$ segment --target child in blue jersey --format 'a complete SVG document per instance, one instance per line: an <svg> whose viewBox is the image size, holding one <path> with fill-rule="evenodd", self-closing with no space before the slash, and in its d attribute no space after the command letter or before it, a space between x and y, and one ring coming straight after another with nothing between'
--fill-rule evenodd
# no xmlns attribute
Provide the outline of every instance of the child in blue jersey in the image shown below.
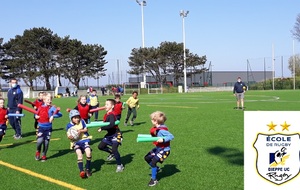
<svg viewBox="0 0 300 190"><path fill-rule="evenodd" d="M91 164L92 152L89 144L90 140L90 136L89 136L85 121L80 117L80 114L78 110L71 110L69 115L70 119L70 123L68 123L66 127L67 133L68 138L73 142L75 153L76 151L77 157L77 161L78 167L80 171L80 177L83 178L90 177L92 174L90 168ZM73 128L77 130L78 134L78 138L76 139L67 131L72 128ZM86 161L85 170L84 172L83 165L83 154L86 153Z"/></svg>
<svg viewBox="0 0 300 190"><path fill-rule="evenodd" d="M160 169L157 165L157 162L163 163L165 159L169 156L170 152L170 141L174 139L174 136L169 132L167 127L164 124L167 119L164 113L159 111L155 111L157 112L154 112L150 115L153 126L150 130L150 134L155 137L162 137L157 140L157 141L152 143L156 146L156 147L146 154L144 158L146 162L150 165L151 169L151 179L149 183L147 184L150 186L154 186L158 183L157 178L157 174Z"/></svg>
<svg viewBox="0 0 300 190"><path fill-rule="evenodd" d="M63 115L59 112L57 112L57 108L54 106L52 106L52 98L51 94L47 93L46 92L43 96L43 104L38 108L37 113L35 116L38 122L37 143L37 148L36 152L35 157L36 160L40 160L43 162L47 160L47 159L46 155L48 150L52 131L52 123L55 117L56 118L60 117ZM42 147L43 145L43 150L41 160L40 157Z"/></svg>

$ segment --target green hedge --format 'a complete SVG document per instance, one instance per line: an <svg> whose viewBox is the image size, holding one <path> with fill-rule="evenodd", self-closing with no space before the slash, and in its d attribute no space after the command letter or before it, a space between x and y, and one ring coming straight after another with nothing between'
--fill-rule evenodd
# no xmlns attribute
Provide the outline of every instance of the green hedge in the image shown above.
<svg viewBox="0 0 300 190"><path fill-rule="evenodd" d="M274 87L276 90L285 89L293 89L294 87L293 78L286 78L280 79L282 78L276 78L274 81ZM265 81L249 85L249 89L252 90L269 90L273 89L273 79ZM300 89L300 77L296 78L296 82L295 87L296 89Z"/></svg>

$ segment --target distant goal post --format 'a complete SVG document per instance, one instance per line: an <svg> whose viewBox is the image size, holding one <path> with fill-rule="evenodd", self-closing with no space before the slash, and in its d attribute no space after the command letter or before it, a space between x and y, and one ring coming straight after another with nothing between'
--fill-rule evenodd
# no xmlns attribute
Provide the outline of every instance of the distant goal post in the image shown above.
<svg viewBox="0 0 300 190"><path fill-rule="evenodd" d="M147 84L148 94L162 94L163 92L163 85L161 84Z"/></svg>
<svg viewBox="0 0 300 190"><path fill-rule="evenodd" d="M139 95L140 93L141 86L140 83L133 83L129 82L131 83L127 82L129 83L124 83L124 95L129 95L133 93L131 92L137 91Z"/></svg>

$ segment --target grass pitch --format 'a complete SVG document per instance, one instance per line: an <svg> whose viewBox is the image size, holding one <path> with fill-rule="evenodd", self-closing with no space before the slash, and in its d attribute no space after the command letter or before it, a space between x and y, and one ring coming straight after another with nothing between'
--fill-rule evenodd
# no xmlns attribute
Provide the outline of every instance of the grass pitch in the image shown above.
<svg viewBox="0 0 300 190"><path fill-rule="evenodd" d="M69 141L66 137L65 126L70 121L65 108L73 108L76 104L76 98L59 98L53 100L53 104L61 107L63 117L55 120L50 144L47 156L48 160L44 163L34 160L36 147L33 123L33 114L23 111L26 115L22 120L23 139L17 141L12 138L14 133L9 125L6 136L0 144L0 171L1 186L5 189L53 189L57 190L64 189L119 189L146 189L150 178L150 168L143 159L144 155L154 146L150 143L136 143L137 134L149 133L151 127L150 114L158 110L165 112L168 118L166 124L175 138L171 143L171 153L169 157L161 166L162 170L158 175L159 183L153 188L158 189L202 189L219 190L223 189L232 190L243 189L243 167L244 163L243 152L243 111L232 109L236 106L235 99L231 92L201 92L203 93L139 95L140 105L137 119L134 126L123 126L126 110L123 111L120 127L124 137L122 145L119 149L125 169L122 173L115 173L116 167L115 161L106 161L107 154L97 149L98 144L104 136L105 132L98 133L96 128L92 128L88 131L93 137L91 145L93 150L92 167L93 175L87 179L80 179L76 154L69 150ZM276 110L299 111L299 91L248 91L245 96L245 102L246 110L254 111L258 110L265 111ZM106 98L111 98L112 96L100 97L100 105L103 105ZM126 101L129 96L123 96L121 101ZM105 112L99 111L100 119Z"/></svg>

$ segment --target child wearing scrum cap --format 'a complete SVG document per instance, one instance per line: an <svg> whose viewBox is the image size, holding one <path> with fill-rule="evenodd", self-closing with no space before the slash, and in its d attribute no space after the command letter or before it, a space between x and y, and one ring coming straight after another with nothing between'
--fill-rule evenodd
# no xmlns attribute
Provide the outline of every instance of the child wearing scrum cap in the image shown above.
<svg viewBox="0 0 300 190"><path fill-rule="evenodd" d="M79 111L74 109L70 111L69 115L70 121L66 127L68 140L69 138L73 143L73 147L77 155L77 164L80 171L80 177L83 178L90 177L92 174L90 168L91 163L92 153L91 149L89 145L90 141L90 136L89 136L85 121L80 116L80 115ZM86 161L85 170L84 172L83 165L83 156L84 152L86 155ZM76 132L76 136L72 134L71 130L75 130Z"/></svg>

